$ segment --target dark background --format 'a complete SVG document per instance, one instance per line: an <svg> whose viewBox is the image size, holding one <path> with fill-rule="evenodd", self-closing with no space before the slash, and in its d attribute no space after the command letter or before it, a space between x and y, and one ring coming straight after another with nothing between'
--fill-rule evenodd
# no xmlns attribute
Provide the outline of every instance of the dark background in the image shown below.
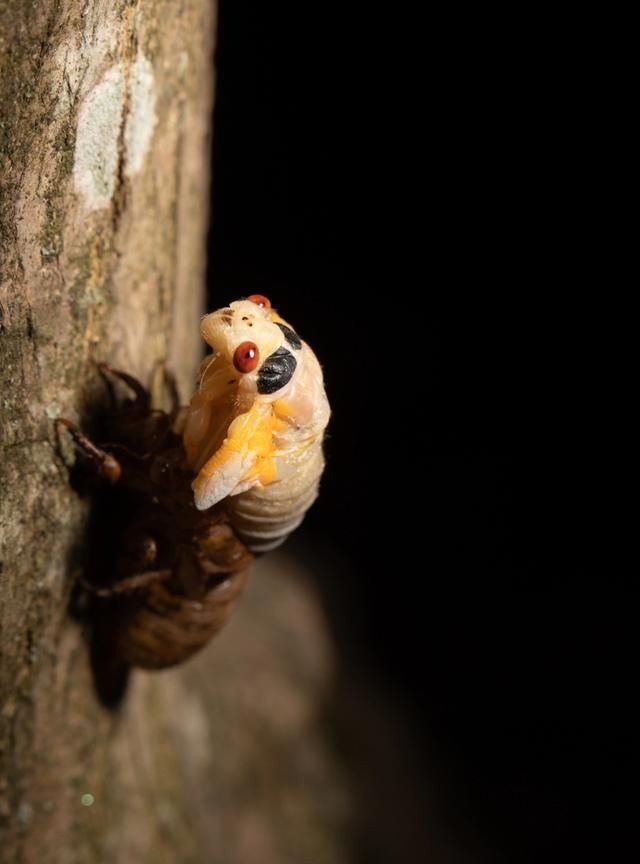
<svg viewBox="0 0 640 864"><path fill-rule="evenodd" d="M511 40L503 40L490 19L432 15L418 26L388 7L378 10L347 4L303 7L221 0L219 20L210 272L213 308L250 293L265 293L316 351L323 365L333 411L322 495L305 522L306 537L319 556L319 580L338 641L351 666L378 677L412 717L419 739L439 752L436 791L458 831L469 833L470 860L530 861L571 860L594 847L615 782L597 780L624 764L628 744L621 721L606 729L625 684L633 631L617 609L606 606L607 574L594 574L586 515L591 478L580 431L568 420L580 415L579 309L560 300L568 262L559 260L570 192L564 88L547 76L550 59L515 21ZM606 842L609 855L625 821L619 810L619 826Z"/></svg>

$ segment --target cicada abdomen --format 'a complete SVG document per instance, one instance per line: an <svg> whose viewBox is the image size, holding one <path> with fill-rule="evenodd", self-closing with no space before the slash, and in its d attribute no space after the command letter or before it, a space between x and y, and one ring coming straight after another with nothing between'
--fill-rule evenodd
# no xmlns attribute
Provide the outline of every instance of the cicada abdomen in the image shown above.
<svg viewBox="0 0 640 864"><path fill-rule="evenodd" d="M298 454L291 454L287 465L288 471L286 476L260 490L252 490L239 495L230 502L231 521L237 533L253 552L260 553L276 548L301 524L307 511L318 495L320 477L324 468L324 460L321 445L317 442Z"/></svg>

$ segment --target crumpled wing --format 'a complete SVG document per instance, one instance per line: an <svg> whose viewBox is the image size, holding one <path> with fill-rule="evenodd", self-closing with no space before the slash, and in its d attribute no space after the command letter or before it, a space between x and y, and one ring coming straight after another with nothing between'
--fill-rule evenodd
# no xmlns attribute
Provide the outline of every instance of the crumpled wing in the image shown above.
<svg viewBox="0 0 640 864"><path fill-rule="evenodd" d="M266 485L275 479L275 472L273 431L282 423L276 417L270 404L255 404L249 411L236 417L230 425L223 443L202 467L192 485L196 507L200 510L208 509L228 496L238 494L256 486Z"/></svg>

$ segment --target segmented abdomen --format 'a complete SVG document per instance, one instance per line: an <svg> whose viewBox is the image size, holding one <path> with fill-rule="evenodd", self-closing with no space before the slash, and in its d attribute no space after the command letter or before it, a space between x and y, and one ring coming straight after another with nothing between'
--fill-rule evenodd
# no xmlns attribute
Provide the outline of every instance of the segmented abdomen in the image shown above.
<svg viewBox="0 0 640 864"><path fill-rule="evenodd" d="M282 477L260 490L251 490L230 499L230 513L232 525L240 538L252 552L259 553L266 552L279 546L302 521L306 512L317 497L320 478L324 468L324 461L321 442L317 440L298 453L280 457L277 466L278 473Z"/></svg>
<svg viewBox="0 0 640 864"><path fill-rule="evenodd" d="M230 616L245 586L247 575L245 571L230 574L206 593L200 600L193 600L171 591L163 584L153 585L140 601L137 608L130 610L126 620L117 632L117 649L120 656L128 665L148 669L163 669L179 664L204 647L215 634L223 627Z"/></svg>
<svg viewBox="0 0 640 864"><path fill-rule="evenodd" d="M180 496L176 494L171 500L174 508L167 522L166 513L160 512L156 521L143 516L137 534L154 536L157 555L147 579L144 570L136 576L116 582L111 590L118 620L115 630L116 651L127 665L149 669L164 669L181 663L206 645L225 625L244 589L251 555L235 535L226 516L219 508L199 515L196 523L190 526L192 507L185 513L179 506ZM136 581L148 583L136 591Z"/></svg>

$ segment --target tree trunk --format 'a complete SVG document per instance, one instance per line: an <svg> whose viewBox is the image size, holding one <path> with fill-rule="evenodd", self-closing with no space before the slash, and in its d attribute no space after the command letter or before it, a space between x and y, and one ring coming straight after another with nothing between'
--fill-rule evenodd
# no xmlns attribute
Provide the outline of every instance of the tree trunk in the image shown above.
<svg viewBox="0 0 640 864"><path fill-rule="evenodd" d="M51 420L60 414L80 422L102 391L94 361L107 360L146 379L153 362L168 358L183 388L191 381L200 346L193 329L203 304L203 270L212 78L213 1L51 0L34 4L6 1L0 5L3 67L0 86L2 175L0 303L2 422L2 580L0 584L0 765L1 850L7 861L103 861L112 845L120 850L113 860L134 860L129 854L144 848L154 830L123 792L136 773L124 749L123 728L127 721L100 708L93 694L84 641L67 613L87 520L87 504L72 491ZM169 770L148 794L170 795L174 781ZM194 844L176 816L174 831L182 830L181 846L188 861ZM139 757L155 744L141 717ZM153 852L154 860L177 861L172 842ZM160 700L162 689L150 687L145 699ZM134 712L144 704L134 686Z"/></svg>

